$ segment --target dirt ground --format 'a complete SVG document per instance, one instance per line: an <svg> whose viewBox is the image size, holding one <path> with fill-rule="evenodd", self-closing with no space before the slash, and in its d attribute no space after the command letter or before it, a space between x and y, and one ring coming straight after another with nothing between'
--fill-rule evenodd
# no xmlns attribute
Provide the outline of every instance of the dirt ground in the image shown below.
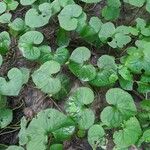
<svg viewBox="0 0 150 150"><path fill-rule="evenodd" d="M36 88L31 79L30 79L28 83L23 87L21 92L20 92L19 96L15 97L8 97L8 101L9 107L13 109L13 121L7 128L0 130L0 144L11 145L18 143L18 138L19 126L20 120L23 115L30 119L37 113L41 110L47 108L54 108L64 110L64 105L65 99L59 102L55 101L51 98L44 96L46 95ZM30 69L31 73L39 67L39 64L35 62L30 62L23 58L17 46L17 40L12 37L11 52L4 58L4 62L0 70L0 75L5 76L10 68L15 67L25 67ZM96 64L97 59L103 54L108 54L116 56L120 56L119 52L114 52L111 48L105 47L97 48L87 43L74 33L71 33L71 37L72 39L70 44L68 48L70 52L79 46L85 46L92 50L92 64ZM123 7L121 10L121 15L118 20L114 22L116 25L120 25L125 24L125 25L134 24L134 19L138 16L144 16L144 18L149 19L145 11L143 10L138 10L134 8L127 8ZM56 34L58 25L58 21L56 17L51 19L51 23L38 30L43 33L45 37L46 42L50 45L52 49L57 49L56 42ZM97 119L98 119L100 113L106 104L105 101L105 94L108 89L95 89L96 93L95 92L96 96L94 104L92 105L92 109L95 111ZM78 137L74 137L71 141L64 142L65 150L92 150L88 143L85 139L79 139ZM105 0L95 5L86 5L83 7L85 12L87 13L89 18L92 16L99 16L102 9L105 5ZM72 89L81 85L86 84L79 81L79 80L70 74L70 73L65 67L63 70L73 81L72 85ZM24 17L25 13L29 8L20 6L13 14L14 19L18 17ZM107 135L109 140L107 146L107 150L111 150L114 145L112 141L112 135L110 130ZM136 93L132 93L137 101L140 101L143 96ZM4 31L4 30L8 31L7 27L0 24L0 31ZM81 2L80 5L84 5ZM132 150L136 148L133 147Z"/></svg>

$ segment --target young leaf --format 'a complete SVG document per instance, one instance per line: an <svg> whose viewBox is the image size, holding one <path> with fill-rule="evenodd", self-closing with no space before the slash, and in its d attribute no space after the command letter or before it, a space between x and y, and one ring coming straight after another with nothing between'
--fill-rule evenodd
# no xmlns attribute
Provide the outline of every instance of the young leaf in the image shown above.
<svg viewBox="0 0 150 150"><path fill-rule="evenodd" d="M78 19L82 13L82 7L76 4L73 4L65 6L63 10L62 10L58 16L59 22L61 27L66 30L69 31L75 30L77 28L78 24Z"/></svg>
<svg viewBox="0 0 150 150"><path fill-rule="evenodd" d="M128 119L136 114L136 107L134 103L133 99L130 94L123 90L118 88L112 88L114 89L110 89L106 94L106 101L112 106L108 106L102 111L100 116L103 123L109 127L119 127L123 121Z"/></svg>
<svg viewBox="0 0 150 150"><path fill-rule="evenodd" d="M7 74L9 80L8 82L5 78L1 77L0 78L0 92L2 95L13 96L17 96L19 93L23 84L23 76L22 72L18 69L17 68L13 68L8 72L8 76Z"/></svg>
<svg viewBox="0 0 150 150"><path fill-rule="evenodd" d="M11 40L8 32L4 31L0 33L0 54L4 55L5 54L8 52L10 44L11 44Z"/></svg>
<svg viewBox="0 0 150 150"><path fill-rule="evenodd" d="M40 48L35 45L37 45L41 44L44 38L42 33L41 33L37 31L29 31L27 32L23 35L20 37L18 47L19 45L19 48L21 51L24 57L30 60L34 60L40 57Z"/></svg>
<svg viewBox="0 0 150 150"><path fill-rule="evenodd" d="M88 131L88 141L91 146L93 149L93 150L103 145L105 132L104 130L100 125L96 124L92 126L91 126L89 130Z"/></svg>
<svg viewBox="0 0 150 150"><path fill-rule="evenodd" d="M101 87L104 86L111 86L115 83L118 78L117 73L117 66L113 57L108 55L105 55L101 56L98 60L97 64L98 68L98 71L94 80L90 81L90 85L91 84L95 86Z"/></svg>
<svg viewBox="0 0 150 150"><path fill-rule="evenodd" d="M0 129L6 127L7 125L11 123L13 115L12 112L12 110L5 108L1 108L0 111Z"/></svg>
<svg viewBox="0 0 150 150"><path fill-rule="evenodd" d="M120 149L127 148L132 145L136 143L138 140L142 133L142 131L140 125L138 121L135 117L133 117L131 118L124 123L124 125L123 129L115 132L113 136L114 140L114 144L115 143L117 148Z"/></svg>
<svg viewBox="0 0 150 150"><path fill-rule="evenodd" d="M89 81L95 78L96 72L96 68L95 70L94 66L89 63L86 63L89 59L91 57L91 53L90 53L89 49L88 49L85 47L78 47L80 48L76 48L72 53L70 57L69 68L73 74L79 78L80 80L85 81Z"/></svg>
<svg viewBox="0 0 150 150"><path fill-rule="evenodd" d="M59 78L58 77L54 77L52 76L60 71L60 64L58 62L54 61L48 61L44 63L39 69L35 71L32 75L33 82L34 82L38 89L40 89L45 93L49 94L49 95L53 94L51 95L58 93L61 89L61 82Z"/></svg>
<svg viewBox="0 0 150 150"><path fill-rule="evenodd" d="M52 14L51 15L52 11L51 13L51 7L49 3L44 3L38 6L40 7L38 9L40 10L38 10L34 8L31 9L27 11L26 15L25 16L25 21L26 25L32 28L36 28L41 27L47 24L48 23L50 18Z"/></svg>

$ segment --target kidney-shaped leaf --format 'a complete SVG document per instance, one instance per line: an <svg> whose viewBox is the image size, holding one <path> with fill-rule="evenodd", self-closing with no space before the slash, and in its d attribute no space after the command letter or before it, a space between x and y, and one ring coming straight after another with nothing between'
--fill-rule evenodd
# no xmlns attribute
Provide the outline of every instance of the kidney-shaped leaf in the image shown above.
<svg viewBox="0 0 150 150"><path fill-rule="evenodd" d="M140 125L138 121L135 117L133 117L131 118L124 123L124 128L121 130L115 132L113 136L114 140L114 144L115 143L117 148L120 149L128 148L129 146L133 145L137 142L140 137L142 133L142 131Z"/></svg>
<svg viewBox="0 0 150 150"><path fill-rule="evenodd" d="M95 149L101 145L103 144L105 132L103 128L101 128L103 127L97 124L96 124L92 126L91 126L89 130L88 131L88 141L90 145L91 145L93 149Z"/></svg>
<svg viewBox="0 0 150 150"><path fill-rule="evenodd" d="M26 15L25 16L25 21L26 25L27 25L32 28L36 28L41 27L47 24L48 23L51 16L51 7L49 3L44 3L40 5L39 6L39 10L38 10L34 8L31 9L27 11Z"/></svg>
<svg viewBox="0 0 150 150"><path fill-rule="evenodd" d="M58 16L59 22L61 27L64 29L68 31L71 31L76 29L78 25L78 19L82 13L82 7L76 4L72 4L65 6L63 10L62 10Z"/></svg>
<svg viewBox="0 0 150 150"><path fill-rule="evenodd" d="M18 45L24 57L28 59L33 60L37 59L40 55L40 48L35 45L37 45L41 44L44 38L42 34L43 33L41 33L37 31L29 31L27 32L20 37L19 41L19 45Z"/></svg>
<svg viewBox="0 0 150 150"><path fill-rule="evenodd" d="M68 117L66 116L62 113L57 110L53 109L47 109L43 111L41 111L35 118L34 117L26 130L27 134L27 136L29 140L27 144L27 149L30 150L36 149L37 150L46 150L48 145L48 136L52 136L54 138L53 134L56 137L56 133L62 136L66 135L65 131L65 129L63 133L62 130L59 129L66 128L66 130L67 132L67 128L73 127L74 126L74 122ZM69 138L72 133L73 135L74 130L70 133ZM56 132L60 130L61 134L59 134L59 132ZM64 139L62 137L62 142ZM66 136L65 137L66 140ZM60 136L59 138L61 138ZM54 139L56 140L58 139Z"/></svg>
<svg viewBox="0 0 150 150"><path fill-rule="evenodd" d="M2 95L13 96L17 96L19 93L21 89L23 82L23 76L22 72L18 69L16 68L12 68L8 73L8 75L7 75L9 79L9 80L8 82L5 78L1 77L0 78L0 92Z"/></svg>
<svg viewBox="0 0 150 150"><path fill-rule="evenodd" d="M61 87L61 82L59 78L55 77L52 76L60 71L60 64L58 62L54 61L48 61L46 62L37 70L32 74L32 77L33 81L37 87L38 88L42 90L44 92L51 95L51 94L55 94L60 91Z"/></svg>
<svg viewBox="0 0 150 150"><path fill-rule="evenodd" d="M112 88L114 89L110 89L106 94L106 101L112 106L108 106L105 108L104 109L101 114L101 119L104 124L110 127L116 127L120 126L120 125L123 121L128 119L136 114L136 107L134 103L133 99L130 94L123 90L118 88Z"/></svg>

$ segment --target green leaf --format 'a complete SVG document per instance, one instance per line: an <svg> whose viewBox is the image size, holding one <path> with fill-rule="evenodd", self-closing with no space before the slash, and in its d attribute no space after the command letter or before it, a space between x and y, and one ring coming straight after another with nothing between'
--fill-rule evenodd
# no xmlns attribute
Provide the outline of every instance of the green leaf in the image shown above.
<svg viewBox="0 0 150 150"><path fill-rule="evenodd" d="M85 47L79 47L75 49L72 53L70 57L70 60L76 63L80 63L78 64L83 63L88 60L89 60L90 56L91 58L91 53L89 49Z"/></svg>
<svg viewBox="0 0 150 150"><path fill-rule="evenodd" d="M98 17L91 17L89 23L90 27L92 27L97 34L100 30L103 23L102 22Z"/></svg>
<svg viewBox="0 0 150 150"><path fill-rule="evenodd" d="M61 144L54 144L50 146L50 150L63 150L63 145Z"/></svg>
<svg viewBox="0 0 150 150"><path fill-rule="evenodd" d="M87 105L92 103L94 99L94 95L93 91L89 88L85 87L81 87L79 88L74 92L70 98L71 99L75 99L75 101L77 101L81 103L83 105Z"/></svg>
<svg viewBox="0 0 150 150"><path fill-rule="evenodd" d="M82 1L86 3L97 3L101 1L102 0L79 0Z"/></svg>
<svg viewBox="0 0 150 150"><path fill-rule="evenodd" d="M56 132L60 130L61 134L57 133L63 137L65 135L63 134L67 135L65 134L67 133L63 133L61 129L64 128L69 128L73 126L74 124L74 123L70 118L66 116L62 113L57 110L53 109L47 109L38 113L36 117L32 119L32 120L28 126L28 127L26 130L27 136L29 140L27 144L27 149L30 150L46 150L48 145L48 137L51 137L51 142L53 143L55 133ZM65 138L66 141L66 136ZM61 138L60 136L59 138ZM62 140L63 142L63 139Z"/></svg>
<svg viewBox="0 0 150 150"><path fill-rule="evenodd" d="M142 136L139 141L140 143L147 142L145 143L150 143L150 129L148 129L145 131L144 132Z"/></svg>
<svg viewBox="0 0 150 150"><path fill-rule="evenodd" d="M20 0L20 3L23 5L31 5L36 1L38 0Z"/></svg>
<svg viewBox="0 0 150 150"><path fill-rule="evenodd" d="M26 68L22 68L24 67L20 68L20 72L21 71L23 76L23 80L22 83L25 84L28 82L30 75L30 70Z"/></svg>
<svg viewBox="0 0 150 150"><path fill-rule="evenodd" d="M37 31L29 31L27 32L23 35L20 37L18 47L19 45L19 48L21 51L24 57L30 60L34 60L40 57L40 48L35 45L37 45L41 44L44 38L42 33L41 33Z"/></svg>
<svg viewBox="0 0 150 150"><path fill-rule="evenodd" d="M100 116L103 123L109 127L119 127L123 121L128 119L136 114L136 107L134 103L133 99L130 94L123 90L118 88L114 88L109 90L108 91L106 94L106 101L112 106L108 106L102 111Z"/></svg>
<svg viewBox="0 0 150 150"><path fill-rule="evenodd" d="M58 100L62 100L67 96L70 91L71 87L70 81L72 81L68 78L69 77L63 74L58 74L56 77L60 79L61 83L61 88L59 92L57 94L53 95L54 98Z"/></svg>
<svg viewBox="0 0 150 150"><path fill-rule="evenodd" d="M4 13L6 10L7 6L5 2L1 1L0 4L0 14Z"/></svg>
<svg viewBox="0 0 150 150"><path fill-rule="evenodd" d="M3 61L3 59L1 55L0 56L0 67L2 65Z"/></svg>
<svg viewBox="0 0 150 150"><path fill-rule="evenodd" d="M101 29L99 33L99 38L103 41L108 41L106 40L110 37L112 37L112 36L115 32L115 27L113 23L109 22L106 23L101 26Z"/></svg>
<svg viewBox="0 0 150 150"><path fill-rule="evenodd" d="M135 48L133 51L132 49L128 51L128 54L125 59L125 66L131 70L131 72L138 74L140 74L143 69L145 72L145 74L150 74L149 58L150 54L149 48L150 46L149 42L141 41L139 41L135 44L140 48ZM140 47L138 46L142 46L143 47Z"/></svg>
<svg viewBox="0 0 150 150"><path fill-rule="evenodd" d="M24 145L28 142L28 139L26 131L26 127L28 122L27 121L25 117L22 117L21 119L21 123L20 124L21 128L18 134L19 140L19 145L23 146Z"/></svg>
<svg viewBox="0 0 150 150"><path fill-rule="evenodd" d="M9 25L7 26L9 26L11 30L13 30L17 32L23 32L26 28L24 20L23 20L20 18L16 18L13 22L9 23Z"/></svg>
<svg viewBox="0 0 150 150"><path fill-rule="evenodd" d="M124 0L125 2L137 7L142 7L144 5L145 1L146 0Z"/></svg>
<svg viewBox="0 0 150 150"><path fill-rule="evenodd" d="M88 141L92 148L95 149L103 145L103 143L105 139L104 140L105 131L104 130L100 125L96 124L92 126L91 126L89 130L88 131Z"/></svg>
<svg viewBox="0 0 150 150"><path fill-rule="evenodd" d="M42 89L40 90L50 95L53 94L51 95L58 93L61 89L61 82L59 78L55 77L52 76L60 71L60 64L58 62L54 61L48 61L46 62L37 70L32 74L32 77L33 81L38 89Z"/></svg>
<svg viewBox="0 0 150 150"><path fill-rule="evenodd" d="M138 91L141 93L148 93L150 91L150 87L149 83L150 81L150 77L147 75L142 75L140 81L137 81L138 87Z"/></svg>
<svg viewBox="0 0 150 150"><path fill-rule="evenodd" d="M115 62L115 60L112 56L106 55L101 56L98 60L97 65L99 67L98 71L94 80L90 81L90 85L91 84L95 86L101 87L102 86L111 86L115 83L118 78L117 73L117 66Z"/></svg>
<svg viewBox="0 0 150 150"><path fill-rule="evenodd" d="M7 102L7 98L5 96L1 95L0 96L0 109L5 107Z"/></svg>
<svg viewBox="0 0 150 150"><path fill-rule="evenodd" d="M119 33L115 34L115 35L112 41L107 43L113 48L118 48L116 47L122 48L126 45L131 41L131 37L122 33Z"/></svg>
<svg viewBox="0 0 150 150"><path fill-rule="evenodd" d="M123 129L115 132L113 136L114 140L114 144L115 143L117 148L119 149L128 148L130 146L135 144L138 140L142 133L142 131L140 125L138 121L135 117L133 117L131 118L124 123L124 125Z"/></svg>
<svg viewBox="0 0 150 150"><path fill-rule="evenodd" d="M87 129L94 124L95 116L92 110L84 107L86 106L84 105L88 105L92 103L94 99L94 94L92 90L86 87L81 87L77 89L74 92L69 98L66 104L66 110L69 115L70 116L78 123L78 127L81 129L87 130L85 129Z"/></svg>
<svg viewBox="0 0 150 150"><path fill-rule="evenodd" d="M6 108L2 108L1 110L0 108L0 129L5 127L9 124L11 123L13 115L12 112L12 110Z"/></svg>
<svg viewBox="0 0 150 150"><path fill-rule="evenodd" d="M23 150L25 149L19 146L17 146L13 145L15 146L10 146L5 150Z"/></svg>
<svg viewBox="0 0 150 150"><path fill-rule="evenodd" d="M5 0L5 1L7 5L7 10L14 10L18 7L19 3L17 1L13 0Z"/></svg>
<svg viewBox="0 0 150 150"><path fill-rule="evenodd" d="M105 6L102 11L102 16L107 20L114 20L118 18L120 13L120 9L116 7L109 6Z"/></svg>
<svg viewBox="0 0 150 150"><path fill-rule="evenodd" d="M23 75L22 73L19 69L15 68L11 68L13 69L9 70L8 75L7 75L9 80L7 81L5 78L1 77L0 78L0 92L2 95L13 96L17 96L19 93L22 87L23 83Z"/></svg>
<svg viewBox="0 0 150 150"><path fill-rule="evenodd" d="M78 26L78 19L82 14L82 7L76 4L71 4L66 6L65 6L58 16L59 22L61 27L66 30L69 31L75 30Z"/></svg>
<svg viewBox="0 0 150 150"><path fill-rule="evenodd" d="M11 40L8 32L4 31L0 33L0 54L4 55L5 54L8 52L10 44L11 44Z"/></svg>
<svg viewBox="0 0 150 150"><path fill-rule="evenodd" d="M26 25L32 28L36 28L41 27L47 24L48 24L50 18L52 14L51 15L52 11L51 13L51 7L49 3L44 3L38 6L40 7L38 9L40 10L38 10L34 8L31 9L27 11L26 15L25 16L25 21Z"/></svg>
<svg viewBox="0 0 150 150"><path fill-rule="evenodd" d="M96 72L96 70L94 66L88 63L86 63L89 59L91 57L91 53L90 53L89 49L88 49L85 47L78 47L80 48L76 48L72 53L70 57L69 68L73 74L79 78L80 80L85 81L89 81L95 78Z"/></svg>
<svg viewBox="0 0 150 150"><path fill-rule="evenodd" d="M62 47L63 45L64 47L68 46L70 41L69 34L68 32L61 28L60 28L57 33L57 42L58 46Z"/></svg>
<svg viewBox="0 0 150 150"><path fill-rule="evenodd" d="M85 130L88 129L93 125L95 120L95 116L94 112L90 109L86 109L86 108L82 110L81 109L81 113L80 116L81 114L79 121L78 120L78 125L79 129L83 130L81 129Z"/></svg>
<svg viewBox="0 0 150 150"><path fill-rule="evenodd" d="M4 23L2 24L9 23L10 22L12 15L9 13L5 13L1 15L0 18L0 23Z"/></svg>

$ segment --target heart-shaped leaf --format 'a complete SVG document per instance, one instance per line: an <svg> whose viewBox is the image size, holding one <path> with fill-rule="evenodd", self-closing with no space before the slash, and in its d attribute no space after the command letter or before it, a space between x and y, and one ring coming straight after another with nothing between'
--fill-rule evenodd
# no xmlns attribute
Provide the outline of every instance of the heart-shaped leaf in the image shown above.
<svg viewBox="0 0 150 150"><path fill-rule="evenodd" d="M121 130L115 132L113 136L114 140L115 145L116 143L116 148L118 149L122 149L127 148L131 145L134 145L138 140L142 133L142 131L140 125L138 121L135 117L133 117L131 118L124 123L124 128Z"/></svg>
<svg viewBox="0 0 150 150"><path fill-rule="evenodd" d="M13 96L17 96L19 93L23 84L23 76L22 72L18 69L16 68L12 68L8 73L8 75L7 75L9 79L9 80L8 82L5 78L1 77L0 78L0 92L2 95Z"/></svg>
<svg viewBox="0 0 150 150"><path fill-rule="evenodd" d="M88 131L88 141L90 145L91 145L93 149L96 149L104 144L103 142L105 141L104 137L105 133L104 129L102 128L103 127L97 124L96 124L92 126L91 126L89 130Z"/></svg>
<svg viewBox="0 0 150 150"><path fill-rule="evenodd" d="M80 48L76 48L72 53L70 57L69 68L73 74L79 78L80 80L85 81L89 81L95 78L96 74L96 70L93 65L92 66L89 62L88 64L87 62L91 56L91 54L90 50L85 47L78 47Z"/></svg>
<svg viewBox="0 0 150 150"><path fill-rule="evenodd" d="M118 78L117 73L117 65L116 65L114 57L108 55L105 55L101 56L98 60L97 64L98 68L99 68L95 78L94 80L90 81L90 85L91 84L95 86L101 87L106 86L111 86L115 83Z"/></svg>
<svg viewBox="0 0 150 150"><path fill-rule="evenodd" d="M130 94L123 90L118 88L112 88L114 89L110 89L106 94L106 101L112 106L108 106L102 111L100 116L103 123L108 126L111 127L116 127L120 126L123 121L128 119L136 114L136 107L134 103L133 99Z"/></svg>
<svg viewBox="0 0 150 150"><path fill-rule="evenodd" d="M42 90L43 92L51 95L55 94L60 91L61 87L61 83L59 78L55 77L52 76L60 71L60 64L58 62L54 61L48 61L46 62L36 71L32 74L32 77L33 81L37 87L38 88Z"/></svg>
<svg viewBox="0 0 150 150"><path fill-rule="evenodd" d="M76 4L71 4L66 6L65 6L63 10L62 10L58 16L59 22L61 27L66 30L69 31L75 30L78 26L78 19L82 14L82 7Z"/></svg>
<svg viewBox="0 0 150 150"><path fill-rule="evenodd" d="M92 90L86 87L81 87L77 89L76 90L69 98L66 104L66 110L69 115L78 123L78 127L81 129L85 130L89 128L90 126L94 124L95 116L92 110L84 107L86 106L84 105L88 105L92 103L94 99L94 94Z"/></svg>
<svg viewBox="0 0 150 150"><path fill-rule="evenodd" d="M53 109L46 109L46 110L39 112L36 117L32 119L26 130L28 141L26 145L28 150L34 150L32 149L41 150L46 150L48 147L48 137L53 137L51 142L53 142L53 140L59 140L56 138L58 133L59 136L57 137L60 139L61 137L65 137L64 139L62 138L61 141L63 141L67 139L65 135L66 135L67 129L74 128L74 124L74 123L70 118L66 116L62 113L57 110ZM73 129L71 133L70 132L69 137L74 133L74 129ZM62 129L65 128L64 132L62 132Z"/></svg>
<svg viewBox="0 0 150 150"><path fill-rule="evenodd" d="M26 15L25 16L25 21L26 25L32 28L36 28L41 27L47 24L48 23L51 16L51 7L49 3L44 3L38 6L40 7L38 9L40 10L38 10L34 8L31 9L27 11Z"/></svg>
<svg viewBox="0 0 150 150"><path fill-rule="evenodd" d="M27 32L23 35L20 37L19 42L19 48L21 51L24 57L31 60L34 60L40 57L40 48L35 45L37 45L41 44L44 38L42 33L41 33L37 31L29 31Z"/></svg>

